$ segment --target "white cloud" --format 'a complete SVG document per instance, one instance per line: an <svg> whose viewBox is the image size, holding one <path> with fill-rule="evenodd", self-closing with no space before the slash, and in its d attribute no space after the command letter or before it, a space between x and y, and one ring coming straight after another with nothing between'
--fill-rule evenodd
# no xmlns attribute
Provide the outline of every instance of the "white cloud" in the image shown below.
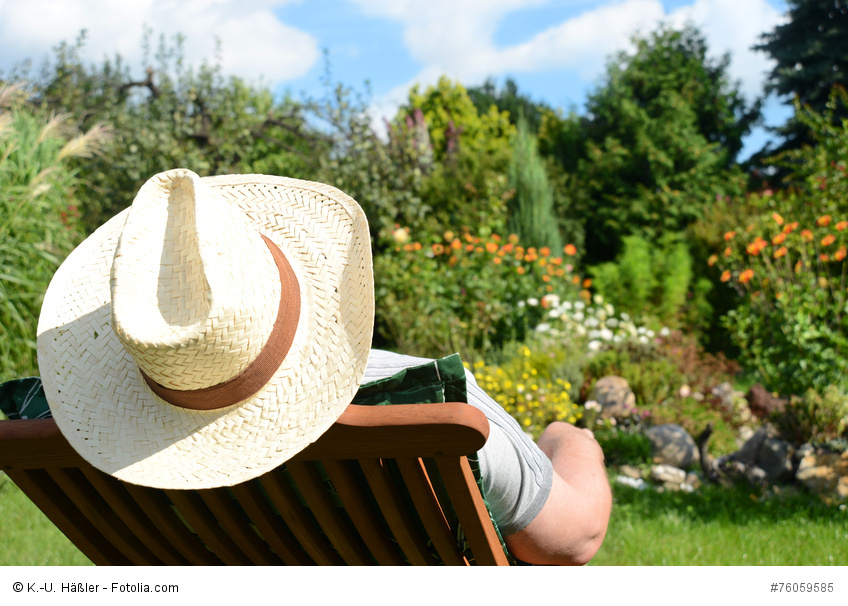
<svg viewBox="0 0 848 606"><path fill-rule="evenodd" d="M72 42L83 28L89 32L83 58L94 63L118 53L133 67L140 66L144 25L151 27L156 35L185 35L185 58L192 63L214 59L215 38L220 39L222 66L226 72L253 80L263 77L268 81L275 82L296 78L306 73L321 58L317 41L310 35L281 23L271 10L293 0L123 0L119 2L108 0L3 0L0 4L0 67L6 69L29 57L38 65L47 55L48 50L62 40Z"/></svg>
<svg viewBox="0 0 848 606"><path fill-rule="evenodd" d="M584 82L592 82L602 75L607 58L615 52L629 49L633 33L651 31L662 20L679 26L690 20L705 34L712 55L717 57L729 51L732 55L730 75L741 81L743 92L751 98L761 93L764 74L770 69L767 57L749 50L760 34L773 28L782 18L780 12L765 0L695 0L693 4L668 13L660 0L626 0L606 3L554 24L522 43L499 48L493 42L498 25L509 18L509 12L545 4L548 0L349 0L370 14L397 20L404 26L404 40L410 53L422 66L420 73L409 82L391 92L386 98L395 98L413 83L430 84L442 73L472 86L489 76L564 69L574 70Z"/></svg>

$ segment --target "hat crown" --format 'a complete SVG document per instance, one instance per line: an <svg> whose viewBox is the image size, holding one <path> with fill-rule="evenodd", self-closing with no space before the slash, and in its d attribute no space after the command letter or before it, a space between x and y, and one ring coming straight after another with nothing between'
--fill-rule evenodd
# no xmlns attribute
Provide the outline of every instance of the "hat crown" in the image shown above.
<svg viewBox="0 0 848 606"><path fill-rule="evenodd" d="M192 171L177 169L160 174L146 183L139 192L129 212L117 246L111 273L112 324L121 343L146 375L164 387L177 390L197 390L220 384L239 374L259 355L271 332L280 304L281 289L275 262L257 230L248 225L241 210L217 194Z"/></svg>

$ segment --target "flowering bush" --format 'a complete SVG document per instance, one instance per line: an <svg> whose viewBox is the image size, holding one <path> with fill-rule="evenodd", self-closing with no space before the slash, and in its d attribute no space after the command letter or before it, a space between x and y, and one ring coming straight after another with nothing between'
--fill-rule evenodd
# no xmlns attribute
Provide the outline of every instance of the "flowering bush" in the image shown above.
<svg viewBox="0 0 848 606"><path fill-rule="evenodd" d="M848 221L826 214L805 225L773 211L743 229L725 233L725 250L710 257L709 262L723 269L720 279L735 289L743 299L742 305L725 316L725 324L749 365L756 369L768 387L786 394L802 394L809 388L822 389L829 385L838 385L844 392L848 386L848 319L846 315L848 257Z"/></svg>
<svg viewBox="0 0 848 606"><path fill-rule="evenodd" d="M544 309L518 303L554 294L563 298L575 298L582 283L567 259L576 252L571 246L565 246L564 256L547 249L523 248L515 235L503 238L495 234L484 236L446 231L440 240L428 243L413 241L408 230L398 226L392 234L392 248L375 259L375 269L378 330L400 350L417 355L439 356L459 351L468 359L501 347L508 342L522 339L543 317Z"/></svg>
<svg viewBox="0 0 848 606"><path fill-rule="evenodd" d="M570 384L563 378L551 376L552 357L548 352L533 352L525 344L518 348L517 354L498 366L488 365L481 361L474 364L472 371L480 387L494 398L511 415L519 422L526 432L537 438L549 423L556 421L563 421L575 424L583 415L582 409L572 401L569 395Z"/></svg>

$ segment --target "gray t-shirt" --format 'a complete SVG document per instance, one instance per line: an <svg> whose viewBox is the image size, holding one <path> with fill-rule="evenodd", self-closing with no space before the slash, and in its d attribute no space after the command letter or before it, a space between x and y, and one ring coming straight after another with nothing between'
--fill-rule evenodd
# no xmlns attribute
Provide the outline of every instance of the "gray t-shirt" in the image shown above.
<svg viewBox="0 0 848 606"><path fill-rule="evenodd" d="M490 430L487 442L478 454L486 499L502 534L509 535L520 531L536 517L547 500L552 485L553 471L550 460L522 430L517 422L496 402L478 386L471 372L466 371L468 403L481 410L489 420ZM403 369L422 365L432 360L372 349L362 383L390 377Z"/></svg>

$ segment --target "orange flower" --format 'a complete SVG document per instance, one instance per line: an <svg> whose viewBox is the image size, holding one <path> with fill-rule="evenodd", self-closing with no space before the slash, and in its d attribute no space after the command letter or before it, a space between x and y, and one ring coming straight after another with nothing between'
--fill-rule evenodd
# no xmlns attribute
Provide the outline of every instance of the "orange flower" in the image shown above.
<svg viewBox="0 0 848 606"><path fill-rule="evenodd" d="M519 239L518 235L517 235L513 233L508 236L508 241L509 243L514 245L518 243Z"/></svg>
<svg viewBox="0 0 848 606"><path fill-rule="evenodd" d="M576 285L580 283L580 279L579 276L575 276L572 278L572 282Z"/></svg>
<svg viewBox="0 0 848 606"><path fill-rule="evenodd" d="M502 258L500 257L494 257L492 261L493 261L494 264L498 265L502 263Z"/></svg>
<svg viewBox="0 0 848 606"><path fill-rule="evenodd" d="M777 245L783 243L786 237L786 233L780 233L773 237L772 242L773 245Z"/></svg>
<svg viewBox="0 0 848 606"><path fill-rule="evenodd" d="M782 225L784 224L784 220L782 216L777 213L772 213L772 217L774 220L778 225Z"/></svg>
<svg viewBox="0 0 848 606"><path fill-rule="evenodd" d="M708 258L708 265L713 267L718 260L718 255L714 254Z"/></svg>
<svg viewBox="0 0 848 606"><path fill-rule="evenodd" d="M829 260L829 256L826 254L821 254L819 258L820 258L820 261L824 262L828 262Z"/></svg>
<svg viewBox="0 0 848 606"><path fill-rule="evenodd" d="M729 281L731 277L731 273L729 270L725 270L722 274L720 280L723 282L727 282Z"/></svg>
<svg viewBox="0 0 848 606"><path fill-rule="evenodd" d="M444 246L441 244L437 243L432 245L432 251L437 255L443 254L444 252Z"/></svg>
<svg viewBox="0 0 848 606"><path fill-rule="evenodd" d="M808 229L804 229L801 233L801 236L804 240L808 241L812 241L813 240L813 236L812 232Z"/></svg>
<svg viewBox="0 0 848 606"><path fill-rule="evenodd" d="M774 258L779 258L783 256L788 252L786 247L784 245L774 252Z"/></svg>
<svg viewBox="0 0 848 606"><path fill-rule="evenodd" d="M524 267L522 266L520 266L516 268L516 270L519 275L523 275L525 272L526 271Z"/></svg>
<svg viewBox="0 0 848 606"><path fill-rule="evenodd" d="M548 247L542 247L539 252L540 256L546 257L550 256L550 248Z"/></svg>
<svg viewBox="0 0 848 606"><path fill-rule="evenodd" d="M840 261L844 259L848 253L848 248L847 250L845 246L843 246L838 249L836 253L834 253L834 258L835 260Z"/></svg>
<svg viewBox="0 0 848 606"><path fill-rule="evenodd" d="M760 253L768 244L765 240L758 236L753 243L749 244L746 248L749 255L756 255Z"/></svg>
<svg viewBox="0 0 848 606"><path fill-rule="evenodd" d="M747 269L740 274L739 278L739 282L743 284L749 282L753 277L754 273L752 269Z"/></svg>
<svg viewBox="0 0 848 606"><path fill-rule="evenodd" d="M542 276L542 280L545 282L549 282L550 280L550 276L546 274Z"/></svg>
<svg viewBox="0 0 848 606"><path fill-rule="evenodd" d="M725 257L729 257L732 253L732 251L731 247L726 247L724 254Z"/></svg>
<svg viewBox="0 0 848 606"><path fill-rule="evenodd" d="M788 224L784 227L783 232L788 234L798 227L798 222L793 222L789 224Z"/></svg>
<svg viewBox="0 0 848 606"><path fill-rule="evenodd" d="M821 241L821 245L826 247L833 243L835 240L835 236L831 235L833 234L827 234Z"/></svg>
<svg viewBox="0 0 848 606"><path fill-rule="evenodd" d="M475 247L474 251L479 254L483 252L484 251L483 247L482 247L476 246L478 247Z"/></svg>
<svg viewBox="0 0 848 606"><path fill-rule="evenodd" d="M456 256L452 255L449 259L449 264L450 266L454 266L458 263L458 259Z"/></svg>
<svg viewBox="0 0 848 606"><path fill-rule="evenodd" d="M794 271L796 274L800 272L803 267L803 263L801 260L797 261L794 267Z"/></svg>
<svg viewBox="0 0 848 606"><path fill-rule="evenodd" d="M727 241L731 240L736 234L738 232L734 231L729 231L724 234L724 239Z"/></svg>
<svg viewBox="0 0 848 606"><path fill-rule="evenodd" d="M539 259L538 264L541 267L545 267L547 264L547 258L543 257Z"/></svg>
<svg viewBox="0 0 848 606"><path fill-rule="evenodd" d="M474 250L474 245L472 244L468 244L465 246L465 250L468 252L473 252Z"/></svg>
<svg viewBox="0 0 848 606"><path fill-rule="evenodd" d="M588 279L588 278L583 281L583 288L586 289L590 288L592 284L592 283L591 279Z"/></svg>
<svg viewBox="0 0 848 606"><path fill-rule="evenodd" d="M848 228L848 221L839 221L835 226L836 230L839 231L843 231L847 226Z"/></svg>
<svg viewBox="0 0 848 606"><path fill-rule="evenodd" d="M575 246L572 244L567 244L564 248L564 253L567 255L572 256L576 255L577 251Z"/></svg>
<svg viewBox="0 0 848 606"><path fill-rule="evenodd" d="M497 243L491 241L486 243L486 251L490 253L494 253L497 252L498 248L499 248Z"/></svg>
<svg viewBox="0 0 848 606"><path fill-rule="evenodd" d="M454 240L455 235L453 231L447 230L443 235L445 241L450 241Z"/></svg>
<svg viewBox="0 0 848 606"><path fill-rule="evenodd" d="M831 216L829 215L823 215L817 219L816 224L820 226L826 226L830 224L831 222Z"/></svg>
<svg viewBox="0 0 848 606"><path fill-rule="evenodd" d="M454 250L458 250L462 248L462 242L457 238L458 239L453 239L452 243L451 241L451 246Z"/></svg>
<svg viewBox="0 0 848 606"><path fill-rule="evenodd" d="M498 234L494 234L490 237L496 242L500 242L501 240L501 236Z"/></svg>
<svg viewBox="0 0 848 606"><path fill-rule="evenodd" d="M423 245L419 242L415 242L417 243L414 243L413 247L415 251L420 251L423 247Z"/></svg>

